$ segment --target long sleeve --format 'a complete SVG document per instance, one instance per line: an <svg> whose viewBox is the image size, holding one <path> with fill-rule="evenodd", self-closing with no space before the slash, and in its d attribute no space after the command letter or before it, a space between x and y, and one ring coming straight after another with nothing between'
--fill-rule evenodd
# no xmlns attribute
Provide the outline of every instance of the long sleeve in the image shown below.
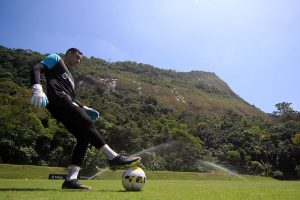
<svg viewBox="0 0 300 200"><path fill-rule="evenodd" d="M43 70L44 70L44 65L41 63L39 63L35 65L30 72L31 85L38 84L40 84L40 75Z"/></svg>
<svg viewBox="0 0 300 200"><path fill-rule="evenodd" d="M83 108L85 106L83 104L76 99L74 101L79 107Z"/></svg>

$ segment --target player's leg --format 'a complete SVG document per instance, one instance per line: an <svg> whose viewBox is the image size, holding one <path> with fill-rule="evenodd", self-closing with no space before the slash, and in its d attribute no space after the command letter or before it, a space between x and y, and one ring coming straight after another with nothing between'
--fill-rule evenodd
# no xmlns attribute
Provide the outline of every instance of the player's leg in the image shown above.
<svg viewBox="0 0 300 200"><path fill-rule="evenodd" d="M71 107L73 106L67 101L63 103L63 107L60 103L59 105L55 107L55 111L52 107L48 108L52 115L63 124L68 131L74 135L77 141L75 146L73 152L71 159L71 162L68 168L68 173L65 180L62 185L62 189L91 189L91 187L81 184L78 180L78 175L81 168L81 165L85 155L89 143L87 139L83 134L78 134L80 133L76 130L80 127L77 126L79 120L83 119L75 116L79 114L76 113L78 112L74 112L75 107Z"/></svg>
<svg viewBox="0 0 300 200"><path fill-rule="evenodd" d="M89 117L84 110L77 106L76 106L70 101L67 98L63 106L59 105L61 109L55 109L55 110L50 107L49 111L60 121L64 124L64 125L78 140L85 141L91 144L102 152L108 158L109 164L111 168L115 168L124 165L135 163L140 160L140 157L129 157L121 156L109 147L109 146L105 141L101 135L96 129L95 124ZM77 156L74 153L73 156Z"/></svg>
<svg viewBox="0 0 300 200"><path fill-rule="evenodd" d="M69 170L66 179L62 185L62 189L91 189L91 187L81 184L78 180L78 175L81 168L80 167L84 158L88 144L85 140L81 140L80 138L77 138L77 143L73 151L73 154L71 160L71 164L68 168Z"/></svg>
<svg viewBox="0 0 300 200"><path fill-rule="evenodd" d="M91 144L98 149L107 157L109 165L111 169L115 169L125 165L125 166L128 165L136 163L140 161L140 157L131 157L121 156L112 149L109 146L105 141L101 135L96 129L95 124L82 109L78 107L71 104L72 116L72 122L69 122L65 123L65 127L77 138L80 138L80 140L84 140Z"/></svg>

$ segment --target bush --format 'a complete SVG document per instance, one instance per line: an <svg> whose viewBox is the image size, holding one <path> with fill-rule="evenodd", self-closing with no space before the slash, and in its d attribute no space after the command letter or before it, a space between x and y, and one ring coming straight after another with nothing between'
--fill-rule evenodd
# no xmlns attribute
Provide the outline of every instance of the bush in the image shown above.
<svg viewBox="0 0 300 200"><path fill-rule="evenodd" d="M297 173L297 178L300 178L300 165L298 165L295 167L296 175Z"/></svg>
<svg viewBox="0 0 300 200"><path fill-rule="evenodd" d="M259 175L263 173L264 169L262 164L260 162L256 161L251 161L250 166L251 173L255 175Z"/></svg>
<svg viewBox="0 0 300 200"><path fill-rule="evenodd" d="M274 172L273 173L273 177L277 179L282 179L284 175L281 171L277 170Z"/></svg>

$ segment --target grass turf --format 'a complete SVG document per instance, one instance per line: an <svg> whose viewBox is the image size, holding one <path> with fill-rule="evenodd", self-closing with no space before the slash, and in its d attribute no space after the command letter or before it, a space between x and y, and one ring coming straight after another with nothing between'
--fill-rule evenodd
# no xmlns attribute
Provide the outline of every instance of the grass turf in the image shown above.
<svg viewBox="0 0 300 200"><path fill-rule="evenodd" d="M82 180L81 182L94 188L89 191L65 190L61 189L62 180L48 180L48 173L66 173L65 168L55 168L20 165L10 165L0 164L0 199L77 199L133 199L174 200L179 199L190 200L202 200L200 199L210 200L214 199L218 200L253 199L257 200L259 199L266 200L270 199L279 200L300 199L300 181L280 181L269 178L254 176L242 176L248 180L246 181L232 175L217 173L170 172L168 171L156 172L146 171L147 181L145 186L141 192L126 192L123 187L120 180L123 171L114 171L106 170L94 178L97 180Z"/></svg>
<svg viewBox="0 0 300 200"><path fill-rule="evenodd" d="M263 200L274 199L295 200L300 198L300 181L277 181L273 180L257 181L216 181L176 180L149 180L141 192L126 192L123 188L120 180L101 180L81 181L85 184L92 186L93 189L89 191L65 190L60 189L62 181L60 180L49 180L37 179L33 180L15 179L0 179L0 199L85 199L150 199L157 200L161 199L166 200L182 199L201 200L201 199L210 200L214 199L219 200L230 200L241 199L245 200L250 199Z"/></svg>

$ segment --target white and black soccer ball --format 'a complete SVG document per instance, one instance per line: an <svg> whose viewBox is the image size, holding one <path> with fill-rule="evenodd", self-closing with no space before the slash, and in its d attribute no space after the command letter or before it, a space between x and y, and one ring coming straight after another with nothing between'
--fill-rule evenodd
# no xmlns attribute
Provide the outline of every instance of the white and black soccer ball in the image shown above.
<svg viewBox="0 0 300 200"><path fill-rule="evenodd" d="M146 180L146 176L144 170L139 167L131 167L125 171L122 176L122 183L124 187L127 191L140 191L144 187Z"/></svg>

